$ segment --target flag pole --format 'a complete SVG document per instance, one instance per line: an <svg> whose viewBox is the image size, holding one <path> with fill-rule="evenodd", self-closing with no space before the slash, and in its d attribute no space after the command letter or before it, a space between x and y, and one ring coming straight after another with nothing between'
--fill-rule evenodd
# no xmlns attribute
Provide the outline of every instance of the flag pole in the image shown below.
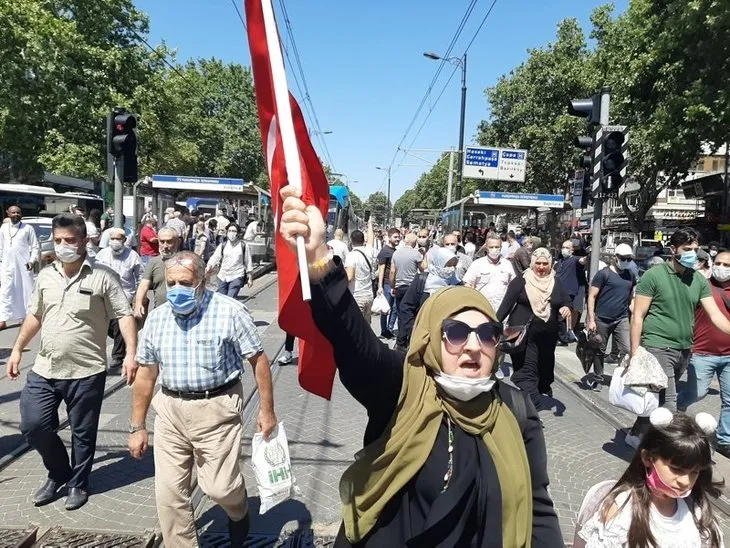
<svg viewBox="0 0 730 548"><path fill-rule="evenodd" d="M294 129L288 87L278 32L271 0L262 0L261 4L266 34L277 115L276 123L278 123L281 136L288 179L288 183L302 191L302 181L300 157ZM307 260L304 239L301 235L296 238L297 254L303 300L307 301L311 300L311 290L309 281Z"/></svg>

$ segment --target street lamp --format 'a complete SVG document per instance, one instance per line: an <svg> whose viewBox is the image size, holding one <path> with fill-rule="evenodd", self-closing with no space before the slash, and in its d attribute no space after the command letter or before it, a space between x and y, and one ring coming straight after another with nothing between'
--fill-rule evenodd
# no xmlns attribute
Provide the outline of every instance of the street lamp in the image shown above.
<svg viewBox="0 0 730 548"><path fill-rule="evenodd" d="M379 167L375 166L377 170L386 171L388 175L387 190L387 211L386 226L390 227L391 209L390 199L391 189L391 165L387 168Z"/></svg>
<svg viewBox="0 0 730 548"><path fill-rule="evenodd" d="M456 201L460 200L462 196L463 163L464 143L464 134L466 102L466 81L467 55L465 52L463 57L455 57L445 58L433 52L423 52L424 57L433 60L444 60L456 66L462 67L462 75L461 104L460 116L459 137L457 175L455 198Z"/></svg>

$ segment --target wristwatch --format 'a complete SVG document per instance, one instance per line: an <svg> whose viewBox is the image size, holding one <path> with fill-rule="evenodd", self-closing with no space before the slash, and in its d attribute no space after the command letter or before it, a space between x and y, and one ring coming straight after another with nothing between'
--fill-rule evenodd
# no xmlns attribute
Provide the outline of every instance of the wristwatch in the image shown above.
<svg viewBox="0 0 730 548"><path fill-rule="evenodd" d="M141 424L137 425L130 423L129 428L129 433L131 434L135 433L139 431L146 430L146 424Z"/></svg>

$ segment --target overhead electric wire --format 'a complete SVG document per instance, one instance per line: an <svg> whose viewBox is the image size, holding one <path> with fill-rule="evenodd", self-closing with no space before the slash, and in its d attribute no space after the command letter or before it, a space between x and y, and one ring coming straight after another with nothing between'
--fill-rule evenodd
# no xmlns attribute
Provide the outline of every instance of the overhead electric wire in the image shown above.
<svg viewBox="0 0 730 548"><path fill-rule="evenodd" d="M431 114L440 100L459 67L457 65L434 102L425 118L408 147L409 149L412 148L416 140L425 126ZM481 22L464 50L465 55L470 49L480 32L493 10L498 0L493 0ZM396 168L396 169L401 166L402 162Z"/></svg>
<svg viewBox="0 0 730 548"><path fill-rule="evenodd" d="M234 9L235 9L239 19L241 22L243 26L247 33L247 26L243 17L236 2L236 0L231 0L232 5L233 3Z"/></svg>
<svg viewBox="0 0 730 548"><path fill-rule="evenodd" d="M304 89L303 101L309 104L310 114L310 118L313 122L316 129L318 139L321 144L330 168L336 172L334 164L325 139L324 134L311 97L298 48L295 40L291 23L284 0L279 0L280 5L290 43L291 48L294 54L296 66L298 70L302 85ZM291 61L288 57L291 67Z"/></svg>
<svg viewBox="0 0 730 548"><path fill-rule="evenodd" d="M409 134L425 105L450 55L476 5L478 0L471 0L463 17L447 48L446 52L442 56L439 65L424 94L397 147L389 164L392 168L398 153Z"/></svg>
<svg viewBox="0 0 730 548"><path fill-rule="evenodd" d="M486 22L496 4L498 0L493 0L491 5L473 36L466 48L465 47L464 53L467 53L477 37L483 26Z"/></svg>

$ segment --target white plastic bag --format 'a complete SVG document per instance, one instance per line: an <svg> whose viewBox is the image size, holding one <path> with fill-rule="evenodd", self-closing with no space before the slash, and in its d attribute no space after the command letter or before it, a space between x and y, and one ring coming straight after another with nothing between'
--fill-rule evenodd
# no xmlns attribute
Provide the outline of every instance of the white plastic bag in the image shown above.
<svg viewBox="0 0 730 548"><path fill-rule="evenodd" d="M614 369L609 389L609 402L614 405L620 408L625 409L639 416L649 416L653 411L659 407L658 392L646 391L643 395L624 383L626 368L619 366Z"/></svg>
<svg viewBox="0 0 730 548"><path fill-rule="evenodd" d="M376 296L373 302L372 307L372 313L378 315L387 315L390 311L390 306L386 298L383 294L379 294L381 295Z"/></svg>
<svg viewBox="0 0 730 548"><path fill-rule="evenodd" d="M252 442L252 466L256 479L257 487L260 498L260 506L259 513L263 514L276 505L296 495L300 495L300 491L292 473L288 445L284 429L283 422L279 422L271 434L269 440L265 440L262 433L255 433Z"/></svg>

